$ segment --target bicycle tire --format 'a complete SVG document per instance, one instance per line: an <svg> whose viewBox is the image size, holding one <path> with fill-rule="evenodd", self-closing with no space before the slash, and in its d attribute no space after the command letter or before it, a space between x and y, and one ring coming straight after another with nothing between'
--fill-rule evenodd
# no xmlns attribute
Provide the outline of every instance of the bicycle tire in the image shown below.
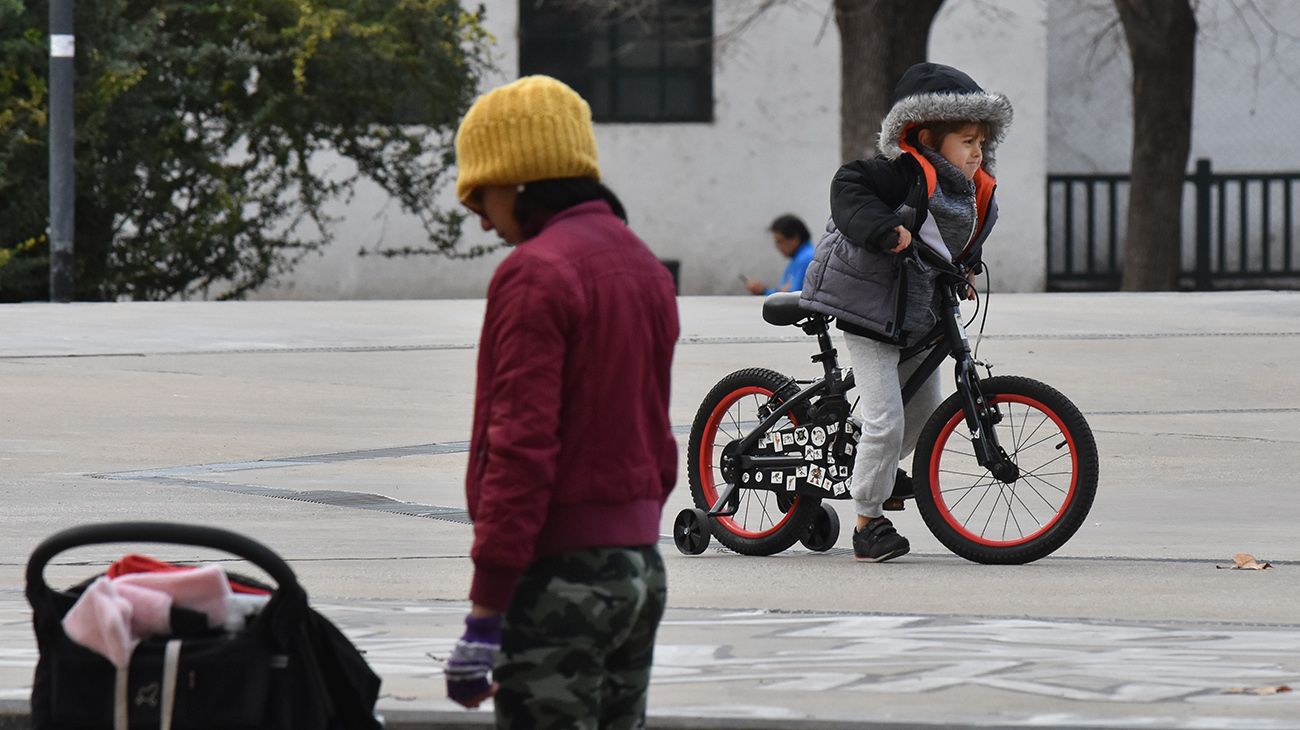
<svg viewBox="0 0 1300 730"><path fill-rule="evenodd" d="M969 440L956 435L965 423L960 394L952 395L937 408L923 429L914 455L913 470L917 506L930 531L955 554L974 562L989 564L1024 564L1046 557L1064 545L1083 525L1097 491L1098 457L1094 436L1083 415L1067 397L1045 383L1019 376L998 376L982 381L981 389L987 401L997 406L1003 417L996 427L1000 444L1020 469L1020 477L1012 484L1001 483L976 462ZM975 483L962 486L973 477Z"/></svg>
<svg viewBox="0 0 1300 730"><path fill-rule="evenodd" d="M799 387L788 377L768 369L752 368L734 372L721 379L704 398L692 424L688 449L688 479L693 500L698 508L708 511L717 499L722 477L716 461L726 443L746 433L739 418L732 418L732 426L723 427L723 423L732 407L746 399L761 405L770 400L780 403L799 392ZM742 487L738 491L741 507L732 517L710 517L709 523L712 534L725 546L738 553L749 555L772 555L790 547L806 533L821 500L797 494L784 512L778 508L775 492ZM790 423L808 422L807 408L798 406L790 414ZM748 517L756 511L753 525Z"/></svg>

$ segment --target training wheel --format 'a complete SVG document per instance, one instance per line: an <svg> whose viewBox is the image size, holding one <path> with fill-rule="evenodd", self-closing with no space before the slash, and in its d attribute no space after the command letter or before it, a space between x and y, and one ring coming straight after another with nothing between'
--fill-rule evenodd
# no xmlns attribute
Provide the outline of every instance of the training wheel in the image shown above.
<svg viewBox="0 0 1300 730"><path fill-rule="evenodd" d="M698 555L704 552L708 547L711 539L707 515L703 510L696 508L688 508L680 511L675 519L673 535L675 544L679 552L688 555Z"/></svg>
<svg viewBox="0 0 1300 730"><path fill-rule="evenodd" d="M832 506L823 501L820 505L820 509L815 511L805 534L800 540L803 545L810 550L823 553L833 547L838 540L840 528L838 516Z"/></svg>

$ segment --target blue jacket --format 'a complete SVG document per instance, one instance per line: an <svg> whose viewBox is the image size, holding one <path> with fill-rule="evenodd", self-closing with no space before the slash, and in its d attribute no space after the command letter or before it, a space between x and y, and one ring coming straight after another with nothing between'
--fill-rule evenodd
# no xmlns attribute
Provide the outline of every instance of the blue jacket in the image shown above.
<svg viewBox="0 0 1300 730"><path fill-rule="evenodd" d="M811 240L806 240L798 248L786 266L778 287L768 287L764 290L764 294L770 294L781 291L798 291L802 287L808 267L814 258L815 247Z"/></svg>

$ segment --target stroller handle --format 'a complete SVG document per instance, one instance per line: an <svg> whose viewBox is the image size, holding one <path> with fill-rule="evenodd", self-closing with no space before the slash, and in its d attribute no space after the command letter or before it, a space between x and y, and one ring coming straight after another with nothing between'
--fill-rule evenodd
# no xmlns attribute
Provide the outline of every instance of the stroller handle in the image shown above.
<svg viewBox="0 0 1300 730"><path fill-rule="evenodd" d="M142 542L184 545L217 549L249 561L267 573L277 583L277 592L302 593L295 574L279 555L260 543L239 534L219 528L176 523L140 521L87 524L63 530L48 537L35 548L29 560L26 571L27 591L29 598L35 593L45 594L50 591L44 579L44 568L51 559L62 552L78 547L100 544L128 542Z"/></svg>

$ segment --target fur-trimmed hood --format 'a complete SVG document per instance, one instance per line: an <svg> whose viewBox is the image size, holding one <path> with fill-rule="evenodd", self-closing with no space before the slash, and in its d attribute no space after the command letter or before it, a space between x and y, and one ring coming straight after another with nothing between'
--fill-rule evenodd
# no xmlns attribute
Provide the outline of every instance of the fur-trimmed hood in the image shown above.
<svg viewBox="0 0 1300 730"><path fill-rule="evenodd" d="M880 153L889 159L896 159L903 153L899 142L909 128L922 122L945 121L976 121L988 124L990 134L984 145L984 169L992 174L997 144L1004 138L1013 116L1012 105L1005 95L985 91L968 75L950 66L930 63L912 65L901 77L895 89L893 106L883 121L877 147Z"/></svg>

